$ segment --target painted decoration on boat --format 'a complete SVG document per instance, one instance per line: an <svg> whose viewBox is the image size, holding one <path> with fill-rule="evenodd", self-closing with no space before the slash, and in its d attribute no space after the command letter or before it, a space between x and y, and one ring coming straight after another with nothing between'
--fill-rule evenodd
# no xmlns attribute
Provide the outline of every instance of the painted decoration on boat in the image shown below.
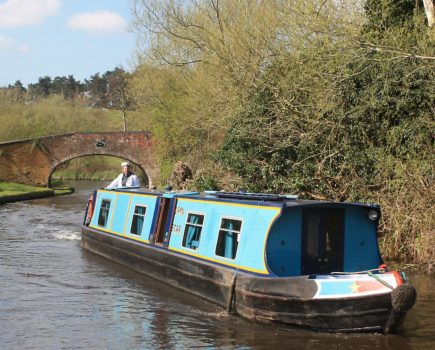
<svg viewBox="0 0 435 350"><path fill-rule="evenodd" d="M329 276L325 278L321 277L315 279L318 288L317 292L313 298L316 299L330 298L345 297L356 297L379 294L391 293L392 289L396 288L398 284L395 276L389 272L385 274L380 274L377 278L382 280L385 284L376 279L365 274L364 275L340 276Z"/></svg>

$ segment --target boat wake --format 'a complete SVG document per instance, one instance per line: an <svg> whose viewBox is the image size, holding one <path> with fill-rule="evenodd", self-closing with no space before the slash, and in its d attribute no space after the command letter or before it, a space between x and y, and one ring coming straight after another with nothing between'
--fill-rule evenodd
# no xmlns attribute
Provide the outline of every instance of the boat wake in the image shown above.
<svg viewBox="0 0 435 350"><path fill-rule="evenodd" d="M198 316L204 316L209 318L220 319L224 319L232 317L229 313L225 311L209 312L195 311L195 314Z"/></svg>
<svg viewBox="0 0 435 350"><path fill-rule="evenodd" d="M80 240L81 238L80 232L74 231L59 231L51 234L54 239L59 240Z"/></svg>

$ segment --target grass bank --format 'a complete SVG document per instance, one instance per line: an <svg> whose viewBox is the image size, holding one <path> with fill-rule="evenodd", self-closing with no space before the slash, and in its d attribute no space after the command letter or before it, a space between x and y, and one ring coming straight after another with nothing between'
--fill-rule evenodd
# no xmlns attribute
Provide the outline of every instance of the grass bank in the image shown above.
<svg viewBox="0 0 435 350"><path fill-rule="evenodd" d="M48 197L58 195L69 194L73 192L74 190L65 186L58 187L54 188L49 188L33 186L15 183L5 182L0 182L0 204L11 202L33 199L40 198Z"/></svg>

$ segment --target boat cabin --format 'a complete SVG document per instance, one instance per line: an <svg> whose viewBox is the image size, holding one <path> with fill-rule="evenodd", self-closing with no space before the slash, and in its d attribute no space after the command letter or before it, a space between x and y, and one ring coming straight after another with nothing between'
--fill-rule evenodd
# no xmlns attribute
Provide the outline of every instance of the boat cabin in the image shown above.
<svg viewBox="0 0 435 350"><path fill-rule="evenodd" d="M381 209L376 205L337 203L302 200L289 196L243 193L209 192L205 193L191 192L171 192L165 193L140 189L125 189L109 190L103 189L94 191L94 208L89 227L157 248L166 250L193 259L198 259L232 269L260 275L285 277L307 275L362 271L376 268L382 263L377 242L377 228Z"/></svg>

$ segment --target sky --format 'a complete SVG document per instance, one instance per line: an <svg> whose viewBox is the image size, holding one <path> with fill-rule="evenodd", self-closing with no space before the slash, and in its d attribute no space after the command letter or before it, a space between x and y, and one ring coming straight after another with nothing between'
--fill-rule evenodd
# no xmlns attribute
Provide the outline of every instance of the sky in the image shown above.
<svg viewBox="0 0 435 350"><path fill-rule="evenodd" d="M122 67L126 70L131 70L131 65L135 44L135 35L129 31L131 19L129 0L0 0L0 88L12 84L19 80L26 86L30 83L36 83L39 77L48 76L52 77L73 75L76 80L82 81L97 73L104 73L117 67Z"/></svg>

